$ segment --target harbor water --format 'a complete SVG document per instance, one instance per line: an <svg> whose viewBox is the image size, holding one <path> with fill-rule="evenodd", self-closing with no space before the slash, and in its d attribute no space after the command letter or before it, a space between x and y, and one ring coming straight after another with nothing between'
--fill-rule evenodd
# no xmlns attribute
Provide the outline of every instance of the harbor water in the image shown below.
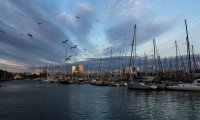
<svg viewBox="0 0 200 120"><path fill-rule="evenodd" d="M169 91L133 91L127 90L127 87L123 87L93 86L88 84L82 85L75 85L73 84L69 85L49 84L43 83L39 81L28 80L24 81L23 80L13 81L15 80L1 83L3 87L0 87L0 120L67 120L144 120L148 119L163 120L196 120L200 119L200 92Z"/></svg>

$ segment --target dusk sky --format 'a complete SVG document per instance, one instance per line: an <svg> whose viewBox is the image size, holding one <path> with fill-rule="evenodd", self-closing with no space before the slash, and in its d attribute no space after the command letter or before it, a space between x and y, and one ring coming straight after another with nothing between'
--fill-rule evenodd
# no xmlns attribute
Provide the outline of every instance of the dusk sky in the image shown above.
<svg viewBox="0 0 200 120"><path fill-rule="evenodd" d="M130 44L132 40L133 34L134 24L137 24L137 55L142 57L145 51L149 56L153 54L153 44L152 39L155 37L156 42L159 53L162 57L175 56L175 48L174 41L177 41L182 54L186 54L185 29L184 19L187 19L190 40L194 47L196 52L200 53L200 13L200 0L0 0L0 63L0 67L9 70L7 71L22 72L28 71L32 65L44 65L52 61L56 64L64 64L64 59L66 56L65 48L68 47L67 55L73 55L70 62L73 63L75 54L77 53L77 61L86 61L92 58L98 58L100 53L103 57L109 57L111 48L113 51L113 55L115 56L119 55L120 51L129 55L131 50ZM66 45L61 43L65 40L69 40ZM73 45L78 45L77 48L70 49Z"/></svg>

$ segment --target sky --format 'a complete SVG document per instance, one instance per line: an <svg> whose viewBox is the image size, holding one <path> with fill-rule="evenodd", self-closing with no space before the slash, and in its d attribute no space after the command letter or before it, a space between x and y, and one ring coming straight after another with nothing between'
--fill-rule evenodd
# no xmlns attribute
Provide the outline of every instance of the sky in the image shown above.
<svg viewBox="0 0 200 120"><path fill-rule="evenodd" d="M153 38L155 38L156 43L159 54L162 57L169 57L175 55L175 48L174 41L176 40L180 48L181 54L186 54L185 28L184 19L187 19L190 43L194 45L194 47L197 54L200 50L199 46L200 30L200 18L199 14L200 8L200 0L27 0L0 0L0 64L0 68L3 69L14 72L25 72L30 71L32 64L36 66L49 64L51 62L57 65L61 65L65 63L65 58L72 55L69 62L73 63L76 61L84 61L84 63L89 63L99 58L99 54L104 59L108 58L112 48L113 56L119 56L121 50L121 55L130 55L131 47L130 45L133 38L134 25L137 24L136 34L137 52L137 56L143 56L144 52L150 57L153 53ZM67 40L68 40L66 44L61 42ZM77 47L71 49L74 45L78 45Z"/></svg>

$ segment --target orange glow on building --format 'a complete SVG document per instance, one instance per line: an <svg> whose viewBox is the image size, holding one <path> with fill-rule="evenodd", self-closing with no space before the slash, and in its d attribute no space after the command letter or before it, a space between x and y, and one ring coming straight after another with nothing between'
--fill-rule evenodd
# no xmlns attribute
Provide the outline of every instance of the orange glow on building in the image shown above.
<svg viewBox="0 0 200 120"><path fill-rule="evenodd" d="M82 74L84 70L84 66L81 64L78 66L74 66L76 65L72 66L72 74L75 73L81 73Z"/></svg>
<svg viewBox="0 0 200 120"><path fill-rule="evenodd" d="M79 67L79 73L81 73L82 74L84 70L84 68L82 64L80 64Z"/></svg>
<svg viewBox="0 0 200 120"><path fill-rule="evenodd" d="M72 74L75 73L79 72L78 71L78 67L76 66L72 66Z"/></svg>

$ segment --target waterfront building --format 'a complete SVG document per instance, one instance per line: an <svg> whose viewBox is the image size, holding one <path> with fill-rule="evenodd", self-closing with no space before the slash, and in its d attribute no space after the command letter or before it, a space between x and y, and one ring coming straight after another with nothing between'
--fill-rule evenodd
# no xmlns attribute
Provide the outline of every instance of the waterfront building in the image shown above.
<svg viewBox="0 0 200 120"><path fill-rule="evenodd" d="M78 67L74 65L73 67L72 65L72 74L77 73L78 73Z"/></svg>
<svg viewBox="0 0 200 120"><path fill-rule="evenodd" d="M78 69L79 73L81 73L82 74L84 70L84 68L82 64L80 64Z"/></svg>
<svg viewBox="0 0 200 120"><path fill-rule="evenodd" d="M82 74L84 71L84 67L81 63L79 66L73 65L72 68L72 74L77 73L78 73Z"/></svg>

